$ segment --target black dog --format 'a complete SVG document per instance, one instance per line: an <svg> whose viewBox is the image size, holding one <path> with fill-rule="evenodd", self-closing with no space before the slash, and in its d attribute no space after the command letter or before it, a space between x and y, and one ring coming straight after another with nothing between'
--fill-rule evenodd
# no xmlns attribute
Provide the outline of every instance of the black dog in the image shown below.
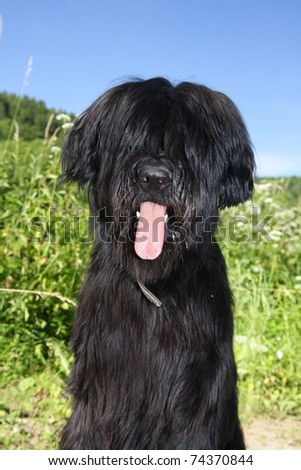
<svg viewBox="0 0 301 470"><path fill-rule="evenodd" d="M103 95L77 119L65 143L62 160L64 179L88 186L91 211L95 219L97 238L90 266L79 301L72 342L75 361L69 384L73 400L73 412L63 432L61 447L65 449L244 449L244 442L237 411L237 378L232 345L233 333L232 300L223 257L214 237L219 209L235 205L251 197L253 189L254 156L248 134L239 111L229 98L204 86L183 82L175 86L162 77L144 81L133 81L114 87Z"/></svg>

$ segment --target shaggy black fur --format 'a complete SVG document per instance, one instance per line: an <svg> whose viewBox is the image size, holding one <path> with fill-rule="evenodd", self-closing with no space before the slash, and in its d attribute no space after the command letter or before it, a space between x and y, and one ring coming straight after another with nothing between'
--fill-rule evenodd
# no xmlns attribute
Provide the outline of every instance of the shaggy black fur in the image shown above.
<svg viewBox="0 0 301 470"><path fill-rule="evenodd" d="M228 284L224 259L214 237L219 209L238 204L251 197L253 189L254 158L251 143L240 113L229 98L204 86L184 82L174 86L162 77L148 80L128 82L113 88L104 94L77 119L65 143L62 160L64 179L88 186L91 212L95 218L97 237L90 265L79 301L72 339L75 362L68 386L73 397L73 412L63 432L61 447L65 449L244 449L244 442L237 412L237 377L232 348L233 329L231 292ZM163 224L164 240L158 227L148 229L158 219Z"/></svg>

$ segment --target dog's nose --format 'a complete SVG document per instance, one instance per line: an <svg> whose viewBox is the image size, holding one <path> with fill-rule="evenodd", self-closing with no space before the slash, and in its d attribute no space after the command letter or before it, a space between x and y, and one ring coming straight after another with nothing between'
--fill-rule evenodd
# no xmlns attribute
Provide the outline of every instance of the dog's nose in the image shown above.
<svg viewBox="0 0 301 470"><path fill-rule="evenodd" d="M156 192L165 189L171 182L171 175L169 171L165 167L158 165L154 165L146 164L138 170L138 182L141 188L147 191Z"/></svg>

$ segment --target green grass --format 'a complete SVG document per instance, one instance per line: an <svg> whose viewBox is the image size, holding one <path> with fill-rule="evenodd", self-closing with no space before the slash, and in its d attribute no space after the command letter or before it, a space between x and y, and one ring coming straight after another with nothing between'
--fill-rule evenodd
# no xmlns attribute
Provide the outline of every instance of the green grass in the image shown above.
<svg viewBox="0 0 301 470"><path fill-rule="evenodd" d="M1 221L1 239L0 296L1 304L0 333L1 337L0 368L1 393L0 404L0 449L50 449L57 447L59 431L68 414L69 401L64 394L64 384L72 362L68 344L76 299L92 245L87 235L88 210L85 195L78 195L76 188L61 185L57 178L59 174L59 150L55 141L48 139L29 142L10 142L8 146L0 143L0 183L1 205L4 209ZM235 349L239 375L240 405L244 423L259 414L276 417L287 415L300 416L301 384L299 369L301 361L300 342L301 236L301 210L300 206L301 178L262 180L258 182L253 203L223 212L221 227L226 227L227 238L220 229L220 243L227 261L230 279L236 302L235 319ZM263 237L263 227L271 239ZM259 226L270 215L267 225Z"/></svg>
<svg viewBox="0 0 301 470"><path fill-rule="evenodd" d="M300 264L301 244L301 216L300 199L301 179L278 179L267 181L259 181L252 206L249 202L244 208L238 208L230 212L242 214L251 222L240 228L250 239L244 243L227 243L224 248L229 270L229 274L236 302L235 325L236 325L235 348L240 381L241 409L244 416L251 417L255 414L264 414L275 417L289 414L294 415L300 414L301 388L301 377L298 371L301 360L301 351L299 346L301 337L300 312L301 268ZM259 208L260 213L258 223L262 222L267 216L271 217L266 228L265 237L258 233L252 218L254 206Z"/></svg>
<svg viewBox="0 0 301 470"><path fill-rule="evenodd" d="M64 380L47 367L44 371L39 374L30 375L12 380L4 386L1 392L0 413L1 432L0 435L0 449L52 449L57 448L61 429L69 414L69 398L63 395L64 385Z"/></svg>

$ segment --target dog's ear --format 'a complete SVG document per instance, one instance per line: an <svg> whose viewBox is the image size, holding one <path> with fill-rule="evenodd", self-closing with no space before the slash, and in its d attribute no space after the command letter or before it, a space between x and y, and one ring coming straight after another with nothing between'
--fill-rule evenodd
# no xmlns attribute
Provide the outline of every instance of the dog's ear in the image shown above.
<svg viewBox="0 0 301 470"><path fill-rule="evenodd" d="M122 98L130 83L111 88L90 105L85 112L76 119L71 130L65 140L62 155L62 167L63 173L61 178L65 181L73 181L78 182L79 186L83 186L88 183L91 185L107 171L109 166L114 164L113 157L117 147L121 140L120 136L122 134L118 126L122 127L123 120L120 111Z"/></svg>
<svg viewBox="0 0 301 470"><path fill-rule="evenodd" d="M239 111L233 102L226 96L221 93L216 93L216 122L214 123L218 133L217 144L218 160L222 159L222 171L217 191L218 197L218 205L220 209L236 205L245 201L252 197L254 185L253 181L255 168L254 154L252 144L242 117Z"/></svg>
<svg viewBox="0 0 301 470"><path fill-rule="evenodd" d="M77 182L79 186L83 186L96 176L98 171L98 164L95 151L96 139L96 134L95 127L89 126L88 121L90 112L89 108L87 111L76 119L69 133L65 139L61 160L62 166L62 178L64 182L72 181L73 182Z"/></svg>

